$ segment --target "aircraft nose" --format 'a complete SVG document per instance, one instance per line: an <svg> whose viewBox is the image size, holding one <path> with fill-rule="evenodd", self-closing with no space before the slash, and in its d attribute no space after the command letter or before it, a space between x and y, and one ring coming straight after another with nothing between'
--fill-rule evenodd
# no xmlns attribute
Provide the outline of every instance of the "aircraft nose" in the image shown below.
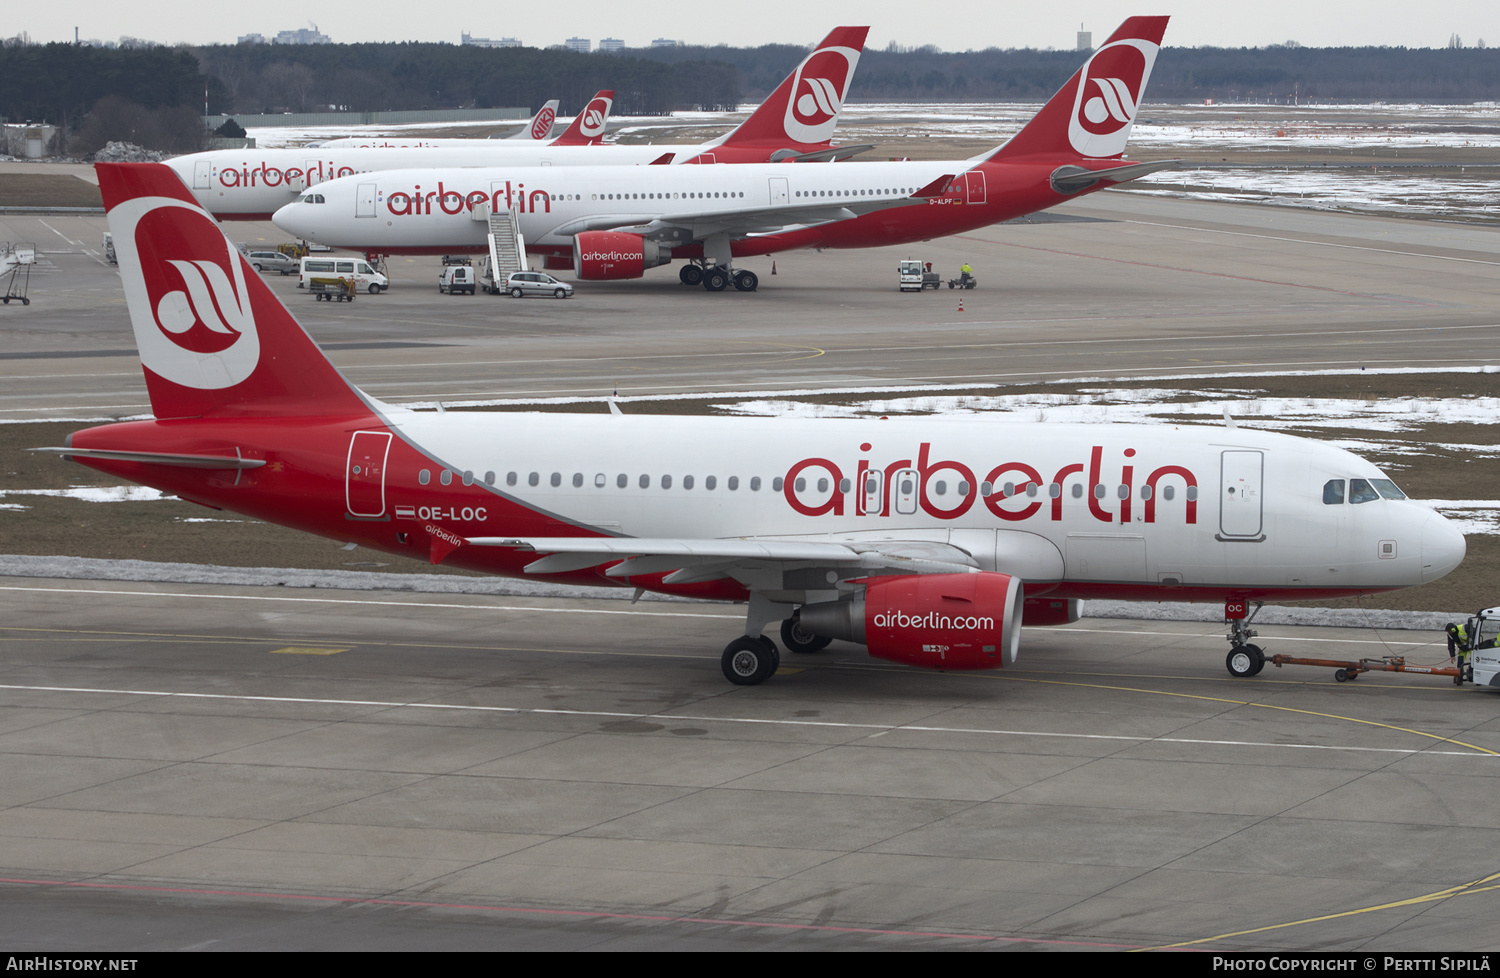
<svg viewBox="0 0 1500 978"><path fill-rule="evenodd" d="M301 219L306 211L299 202L293 202L282 206L272 214L273 223L283 230L299 237L310 237L310 229L307 223Z"/></svg>
<svg viewBox="0 0 1500 978"><path fill-rule="evenodd" d="M1462 533L1449 520L1434 512L1423 524L1421 534L1422 579L1424 583L1436 580L1446 575L1458 567L1466 555L1466 542Z"/></svg>

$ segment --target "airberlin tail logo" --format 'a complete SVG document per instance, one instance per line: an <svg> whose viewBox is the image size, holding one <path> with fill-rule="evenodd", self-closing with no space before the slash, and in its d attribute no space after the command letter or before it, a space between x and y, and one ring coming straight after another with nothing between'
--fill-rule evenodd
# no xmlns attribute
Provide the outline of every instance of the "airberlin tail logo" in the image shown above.
<svg viewBox="0 0 1500 978"><path fill-rule="evenodd" d="M155 374L180 385L200 389L222 389L234 386L249 377L259 362L260 345L244 275L244 262L215 224L198 207L170 198L135 198L119 205L109 214L131 318L144 365Z"/></svg>
<svg viewBox="0 0 1500 978"><path fill-rule="evenodd" d="M831 137L845 96L859 59L860 51L847 47L825 47L816 51L799 66L792 80L790 97L785 116L785 134L794 141L808 143L824 142Z"/></svg>
<svg viewBox="0 0 1500 978"><path fill-rule="evenodd" d="M555 111L548 105L540 111L533 121L531 129L531 138L537 140L545 139L551 131L555 120Z"/></svg>
<svg viewBox="0 0 1500 978"><path fill-rule="evenodd" d="M1123 152L1158 49L1157 45L1140 39L1125 39L1105 46L1093 55L1080 73L1073 111L1069 125L1069 140L1074 149L1086 157L1111 157Z"/></svg>
<svg viewBox="0 0 1500 978"><path fill-rule="evenodd" d="M583 111L579 127L580 134L589 138L596 137L603 133L612 104L612 100L601 97L595 97Z"/></svg>

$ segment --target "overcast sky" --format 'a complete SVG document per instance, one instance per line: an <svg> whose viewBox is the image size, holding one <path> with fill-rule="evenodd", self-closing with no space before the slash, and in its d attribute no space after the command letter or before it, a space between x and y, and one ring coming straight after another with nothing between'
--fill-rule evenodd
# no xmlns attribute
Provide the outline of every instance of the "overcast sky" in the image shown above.
<svg viewBox="0 0 1500 978"><path fill-rule="evenodd" d="M631 46L644 46L660 36L695 44L750 46L775 42L811 45L837 25L871 25L870 46L934 44L947 51L996 47L1072 48L1081 22L1098 44L1129 14L1171 14L1167 46L1262 46L1291 40L1307 46L1378 45L1442 48L1456 32L1467 47L1482 39L1490 46L1500 45L1500 3L1495 0L1366 0L1360 3L1325 0L1184 0L1175 4L1129 4L1107 0L1080 0L1067 4L983 0L936 5L905 0L764 0L748 4L658 4L612 0L574 0L554 5L413 2L409 0L357 0L338 4L240 3L229 6L169 0L147 4L104 0L34 3L12 0L0 24L0 35L27 32L34 42L72 41L75 25L83 39L115 40L124 34L165 43L233 43L238 36L308 27L311 20L336 42L416 40L457 43L463 30L477 37L515 36L530 46L547 47L572 36L621 39Z"/></svg>

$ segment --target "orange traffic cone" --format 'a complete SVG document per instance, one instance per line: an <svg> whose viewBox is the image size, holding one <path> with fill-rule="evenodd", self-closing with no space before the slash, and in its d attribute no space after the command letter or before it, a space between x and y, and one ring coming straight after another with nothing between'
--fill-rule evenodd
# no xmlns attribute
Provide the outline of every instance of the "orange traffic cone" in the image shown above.
<svg viewBox="0 0 1500 978"><path fill-rule="evenodd" d="M958 308L958 312L962 313L964 311L962 295L960 297Z"/></svg>
<svg viewBox="0 0 1500 978"><path fill-rule="evenodd" d="M777 274L776 269L776 264L773 260L773 267L771 273L773 276Z"/></svg>

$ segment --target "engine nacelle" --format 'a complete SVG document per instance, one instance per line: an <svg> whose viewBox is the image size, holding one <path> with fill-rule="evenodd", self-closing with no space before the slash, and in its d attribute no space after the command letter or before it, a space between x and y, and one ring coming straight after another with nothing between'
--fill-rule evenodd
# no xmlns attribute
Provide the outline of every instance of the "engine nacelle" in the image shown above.
<svg viewBox="0 0 1500 978"><path fill-rule="evenodd" d="M969 574L918 575L871 579L862 598L803 606L798 615L802 626L815 634L865 644L872 656L923 667L943 669L990 669L1013 663L1017 658L1024 604L1022 581L1009 575L985 572Z"/></svg>
<svg viewBox="0 0 1500 978"><path fill-rule="evenodd" d="M578 234L575 238L573 269L578 278L585 280L612 280L640 278L645 270L670 261L670 253L656 242L628 232L606 231L589 231Z"/></svg>
<svg viewBox="0 0 1500 978"><path fill-rule="evenodd" d="M1025 599L1024 604L1024 616L1027 626L1048 626L1070 624L1081 619L1082 600L1078 599L1056 599L1039 597Z"/></svg>

